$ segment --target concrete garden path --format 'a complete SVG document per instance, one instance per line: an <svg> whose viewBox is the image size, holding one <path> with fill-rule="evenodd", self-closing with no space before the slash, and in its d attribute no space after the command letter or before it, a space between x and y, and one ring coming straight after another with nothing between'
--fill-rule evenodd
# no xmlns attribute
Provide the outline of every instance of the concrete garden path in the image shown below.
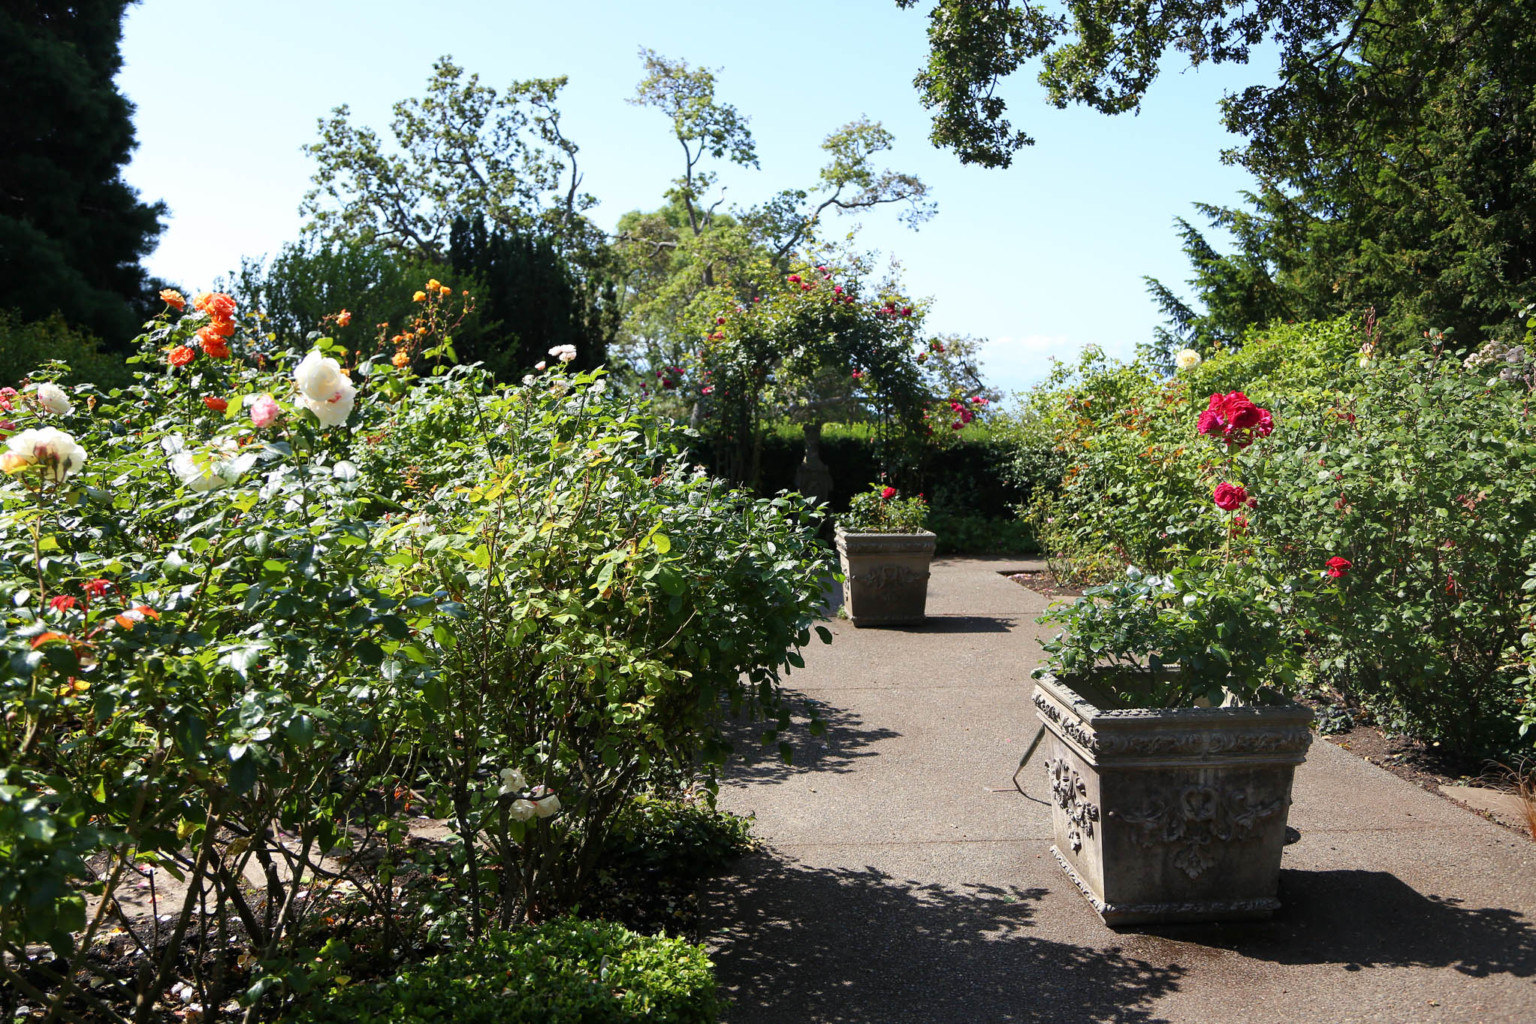
<svg viewBox="0 0 1536 1024"><path fill-rule="evenodd" d="M721 789L723 807L756 816L755 832L769 847L711 884L705 917L732 1024L816 1022L1276 1022L1536 1022L1536 844L1318 739L1297 774L1290 820L1303 836L1285 852L1280 894L1286 906L1272 923L1116 933L1104 927L1053 861L1048 807L1019 796L1009 781L1035 726L1027 677L1040 658L1035 619L1049 601L1000 576L998 570L1035 567L1021 560L936 561L930 588L928 625L914 629L860 630L834 619L834 644L815 644L788 685L818 703L831 728L823 743L800 737L793 767L763 755L738 764ZM1043 768L1032 763L1021 778L1030 794L1041 795Z"/></svg>

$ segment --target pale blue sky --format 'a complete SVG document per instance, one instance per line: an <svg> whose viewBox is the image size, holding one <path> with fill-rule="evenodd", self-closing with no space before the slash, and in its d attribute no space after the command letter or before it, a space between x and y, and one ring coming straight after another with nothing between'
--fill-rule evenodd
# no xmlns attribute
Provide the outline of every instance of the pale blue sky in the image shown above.
<svg viewBox="0 0 1536 1024"><path fill-rule="evenodd" d="M571 78L561 104L567 133L580 145L586 188L602 201L593 215L606 228L630 208L654 208L679 168L679 150L661 113L626 104L641 74L639 46L719 70L718 97L750 116L762 170L726 170L727 198L747 206L782 188L813 183L826 133L865 113L897 135L890 166L917 174L933 187L940 213L917 233L897 223L894 211L866 217L861 243L901 259L911 291L933 298L930 329L985 336L988 377L1005 390L1022 388L1046 373L1049 357L1070 358L1087 343L1127 355L1160 321L1140 279L1145 273L1181 283L1189 273L1170 222L1194 201L1233 202L1249 179L1218 159L1231 140L1218 125L1219 95L1272 74L1270 66L1175 69L1152 90L1140 116L1105 117L1080 108L1060 112L1044 103L1031 71L1015 78L1006 93L1014 118L1038 140L1004 172L969 168L927 143L928 120L910 83L924 56L926 17L887 0L782 0L778 3L483 0L479 2L144 0L126 18L121 88L137 106L138 150L126 176L149 199L165 199L173 214L150 269L194 289L248 257L271 252L299 234L298 206L312 169L300 147L316 138L316 120L340 103L351 104L355 121L385 129L393 101L422 93L434 58L447 54L490 84L564 74Z"/></svg>

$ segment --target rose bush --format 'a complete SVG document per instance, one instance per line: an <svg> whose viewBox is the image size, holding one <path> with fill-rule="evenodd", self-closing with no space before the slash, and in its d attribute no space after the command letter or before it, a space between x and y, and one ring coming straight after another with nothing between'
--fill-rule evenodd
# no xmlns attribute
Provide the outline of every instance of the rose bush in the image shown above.
<svg viewBox="0 0 1536 1024"><path fill-rule="evenodd" d="M1272 649L1241 630L1200 634L1219 662L1237 640L1254 648L1250 658L1232 658L1234 679L1258 666L1282 676L1289 662L1277 649L1305 657L1304 679L1368 706L1387 727L1472 753L1509 752L1534 718L1522 639L1531 635L1536 610L1523 587L1536 557L1536 486L1527 469L1536 432L1530 416L1531 380L1486 374L1437 353L1358 360L1363 335L1343 322L1272 329L1234 354L1219 354L1167 381L1137 367L1113 367L1092 359L1058 376L1031 398L1033 434L1024 450L1037 465L1054 458L1061 474L1032 510L1034 524L1063 576L1094 583L1112 580L1128 565L1173 583L1176 592L1152 602L1177 619L1188 595L1231 602L1233 624L1247 601L1283 642ZM1113 613L1130 615L1136 603L1128 598ZM1114 647L1100 636L1100 654Z"/></svg>
<svg viewBox="0 0 1536 1024"><path fill-rule="evenodd" d="M383 950L553 913L574 903L618 806L637 789L691 774L724 754L716 726L726 707L786 720L776 683L807 640L827 560L800 505L750 499L695 473L658 420L602 391L600 376L551 373L521 388L498 389L473 368L423 378L385 354L365 360L322 337L306 353L279 350L249 328L229 297L210 293L157 320L141 341L138 382L117 390L61 385L62 367L43 368L9 403L0 526L0 967L7 988L62 1019L122 1020L152 1015L173 984L206 1020L267 1017L291 995L331 977L358 928ZM451 842L406 842L411 820L425 809L451 819Z"/></svg>

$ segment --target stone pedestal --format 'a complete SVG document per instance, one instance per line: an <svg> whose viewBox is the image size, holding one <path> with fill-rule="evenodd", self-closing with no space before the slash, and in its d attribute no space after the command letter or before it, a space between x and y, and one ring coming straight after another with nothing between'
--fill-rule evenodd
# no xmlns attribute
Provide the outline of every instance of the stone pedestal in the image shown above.
<svg viewBox="0 0 1536 1024"><path fill-rule="evenodd" d="M844 533L840 528L835 535L844 577L844 608L851 622L857 627L919 624L925 620L926 593L936 538L933 533L902 534Z"/></svg>
<svg viewBox="0 0 1536 1024"><path fill-rule="evenodd" d="M1278 906L1278 879L1294 771L1311 743L1310 710L1299 706L1105 710L1091 702L1106 692L1092 675L1064 681L1046 675L1038 683L1032 698L1047 733L1040 752L1053 806L1054 854L1072 882L1110 926L1193 921L1266 919Z"/></svg>
<svg viewBox="0 0 1536 1024"><path fill-rule="evenodd" d="M795 489L801 494L820 502L830 501L832 496L832 479L830 471L820 455L821 423L805 423L802 428L805 441L805 456L795 473Z"/></svg>

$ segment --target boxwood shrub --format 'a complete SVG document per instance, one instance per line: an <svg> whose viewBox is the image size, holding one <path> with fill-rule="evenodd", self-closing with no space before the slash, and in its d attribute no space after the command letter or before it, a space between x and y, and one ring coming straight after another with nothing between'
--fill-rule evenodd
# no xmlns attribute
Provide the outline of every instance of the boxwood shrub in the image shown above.
<svg viewBox="0 0 1536 1024"><path fill-rule="evenodd" d="M282 1018L288 1024L541 1024L591 1024L643 1020L660 1024L707 1024L717 1019L718 1003L712 965L702 948L676 938L642 936L616 924L565 917L519 930L490 932L467 947L399 970L387 980L334 986L314 993Z"/></svg>

